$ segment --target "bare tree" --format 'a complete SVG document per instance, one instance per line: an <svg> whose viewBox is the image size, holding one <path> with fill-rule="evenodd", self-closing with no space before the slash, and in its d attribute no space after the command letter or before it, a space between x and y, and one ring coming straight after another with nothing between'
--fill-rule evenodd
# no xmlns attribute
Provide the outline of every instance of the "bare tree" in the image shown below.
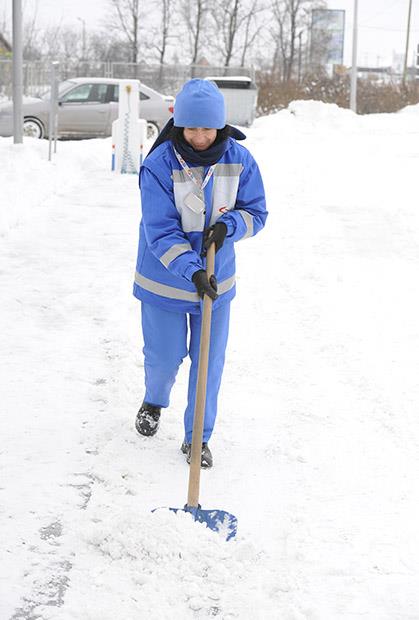
<svg viewBox="0 0 419 620"><path fill-rule="evenodd" d="M166 56L168 45L171 35L171 27L173 19L174 9L174 4L175 0L156 0L155 5L159 10L159 25L151 28L151 32L152 38L151 43L151 47L157 51L159 63L164 64Z"/></svg>
<svg viewBox="0 0 419 620"><path fill-rule="evenodd" d="M273 59L273 64L279 71L283 80L288 81L293 77L297 55L297 38L302 30L307 29L311 12L315 8L321 8L325 6L324 0L273 0L272 5L272 9L273 25L270 31L275 44L275 49Z"/></svg>
<svg viewBox="0 0 419 620"><path fill-rule="evenodd" d="M112 21L108 20L108 26L113 30L122 34L128 42L130 51L130 61L137 64L139 51L139 36L140 14L140 0L109 0L114 14L117 18L117 22L116 25L112 19Z"/></svg>
<svg viewBox="0 0 419 620"><path fill-rule="evenodd" d="M214 39L215 45L221 56L221 61L224 67L229 67L234 58L240 58L241 66L243 66L246 57L260 31L260 27L256 26L256 15L265 9L260 0L214 0L212 10L212 16L215 24Z"/></svg>
<svg viewBox="0 0 419 620"><path fill-rule="evenodd" d="M41 46L39 38L39 30L36 24L39 5L38 0L37 0L32 9L31 13L26 4L24 6L24 15L25 17L23 25L23 39L24 43L23 50L23 58L26 60L38 60L41 58L42 54Z"/></svg>
<svg viewBox="0 0 419 620"><path fill-rule="evenodd" d="M253 49L254 44L265 24L257 24L256 19L258 15L266 11L265 7L261 6L258 0L253 0L248 12L244 20L244 30L240 66L244 67L245 63L245 59L248 52Z"/></svg>
<svg viewBox="0 0 419 620"><path fill-rule="evenodd" d="M189 0L182 0L180 10L183 22L186 27L189 43L191 59L191 64L196 64L202 47L201 43L204 30L206 26L206 19L208 15L209 8L209 4L208 0L197 0L193 2Z"/></svg>
<svg viewBox="0 0 419 620"><path fill-rule="evenodd" d="M79 56L80 42L80 38L78 32L74 28L70 27L66 27L61 29L60 36L60 48L61 46L60 55L60 59L63 63L65 72L67 69L68 65L71 65L72 61Z"/></svg>
<svg viewBox="0 0 419 620"><path fill-rule="evenodd" d="M225 67L229 67L233 52L236 38L241 19L239 14L243 0L216 0L212 9L212 14L216 27L215 34L218 33L217 42L217 46L221 53L222 63Z"/></svg>
<svg viewBox="0 0 419 620"><path fill-rule="evenodd" d="M54 59L58 58L60 54L61 48L61 26L60 25L56 26L52 26L48 27L43 31L42 44L44 55L49 58Z"/></svg>
<svg viewBox="0 0 419 620"><path fill-rule="evenodd" d="M87 59L98 61L126 62L126 59L129 54L129 44L125 39L121 41L121 40L116 33L109 35L110 34L100 31L89 33L87 48Z"/></svg>

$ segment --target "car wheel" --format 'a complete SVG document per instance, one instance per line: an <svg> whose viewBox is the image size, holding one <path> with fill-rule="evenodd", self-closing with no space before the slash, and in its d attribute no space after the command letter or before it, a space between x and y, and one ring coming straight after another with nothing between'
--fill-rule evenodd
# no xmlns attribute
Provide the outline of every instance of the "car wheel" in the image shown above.
<svg viewBox="0 0 419 620"><path fill-rule="evenodd" d="M158 126L155 122L147 121L147 138L148 140L152 140L154 141L157 137L160 131Z"/></svg>
<svg viewBox="0 0 419 620"><path fill-rule="evenodd" d="M38 119L32 118L25 118L23 124L23 136L28 137L39 139L43 138L45 134L44 126Z"/></svg>

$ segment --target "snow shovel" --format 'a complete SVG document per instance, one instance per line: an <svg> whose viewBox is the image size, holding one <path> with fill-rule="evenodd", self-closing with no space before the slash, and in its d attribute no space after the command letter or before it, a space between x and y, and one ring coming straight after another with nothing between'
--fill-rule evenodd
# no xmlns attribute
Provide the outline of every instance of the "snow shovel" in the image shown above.
<svg viewBox="0 0 419 620"><path fill-rule="evenodd" d="M189 479L187 504L184 506L183 511L190 513L196 521L204 523L211 529L222 534L227 541L234 537L237 531L237 517L225 511L217 509L209 510L203 510L199 502L200 477L201 469L201 455L204 421L208 367L212 306L212 300L208 295L204 295L201 329L197 384L195 403ZM206 271L208 278L215 273L215 245L211 244L207 251ZM170 508L170 510L177 512L182 509Z"/></svg>

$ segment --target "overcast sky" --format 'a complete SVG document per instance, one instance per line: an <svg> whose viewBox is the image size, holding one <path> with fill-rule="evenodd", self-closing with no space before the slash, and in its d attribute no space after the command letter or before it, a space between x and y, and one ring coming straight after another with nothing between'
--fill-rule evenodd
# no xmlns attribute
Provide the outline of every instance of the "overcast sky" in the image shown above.
<svg viewBox="0 0 419 620"><path fill-rule="evenodd" d="M400 53L404 53L407 20L408 0L358 0L359 10L358 64L378 65L391 64L393 51ZM87 28L99 27L109 4L107 0L38 0L38 24L44 26L59 22L72 24L82 29L82 23L78 18L85 20ZM351 58L353 10L354 0L328 0L328 7L332 9L342 9L346 10L345 63L350 64ZM419 42L419 1L413 0L413 6L411 32L410 58L414 57L413 52ZM0 22L5 10L7 17L11 15L12 0L0 0ZM36 0L23 0L23 4L31 13L36 4Z"/></svg>

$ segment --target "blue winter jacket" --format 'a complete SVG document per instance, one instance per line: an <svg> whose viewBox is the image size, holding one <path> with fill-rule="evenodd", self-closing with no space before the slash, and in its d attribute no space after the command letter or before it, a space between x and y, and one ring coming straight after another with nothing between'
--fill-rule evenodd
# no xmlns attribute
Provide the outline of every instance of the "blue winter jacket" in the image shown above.
<svg viewBox="0 0 419 620"><path fill-rule="evenodd" d="M263 228L267 215L263 184L257 164L248 150L230 137L224 154L217 163L212 177L204 189L205 209L198 213L185 204L185 197L190 193L199 194L199 188L187 175L177 160L172 142L167 141L157 147L145 160L140 172L142 215L134 289L134 295L140 300L174 311L194 313L200 313L200 300L191 278L195 271L206 268L201 255L203 230L217 221L227 224L227 233L223 246L216 254L215 268L219 297L214 303L214 308L231 300L235 294L235 263L234 242L253 236ZM209 168L189 164L200 185Z"/></svg>

